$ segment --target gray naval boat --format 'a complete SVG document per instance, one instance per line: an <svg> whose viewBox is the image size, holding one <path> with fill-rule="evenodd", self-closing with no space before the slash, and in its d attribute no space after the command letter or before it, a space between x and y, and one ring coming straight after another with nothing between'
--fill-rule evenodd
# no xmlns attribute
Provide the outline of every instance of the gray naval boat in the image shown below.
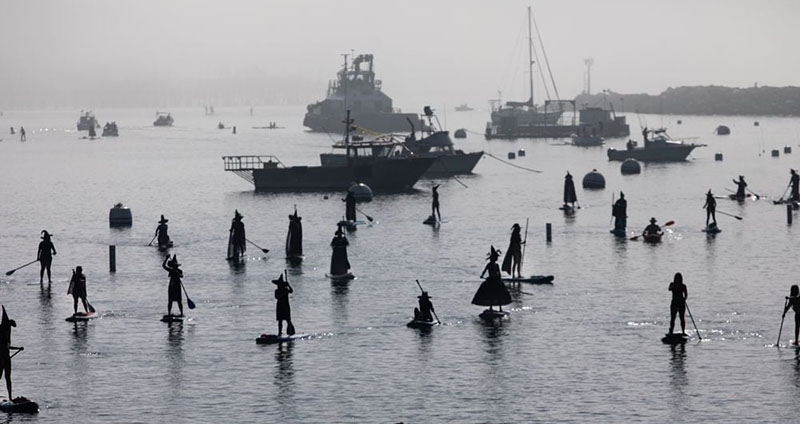
<svg viewBox="0 0 800 424"><path fill-rule="evenodd" d="M286 166L277 157L269 155L223 156L225 170L236 174L255 185L256 191L345 191L354 182L364 183L377 192L387 192L409 190L437 159L410 157L402 152L403 146L399 143L378 139L370 141L364 141L359 138L353 141L350 134L354 129L353 121L348 110L344 140L334 145L334 149L343 151L343 154L320 154L321 166Z"/></svg>
<svg viewBox="0 0 800 424"><path fill-rule="evenodd" d="M637 147L637 143L633 140L629 140L625 150L617 150L613 148L608 149L607 153L609 160L616 161L623 161L630 158L644 162L678 162L686 160L687 156L696 148L706 146L705 144L685 143L684 140L674 140L666 133L666 129L652 129L644 128L642 132L644 141L644 147Z"/></svg>
<svg viewBox="0 0 800 424"><path fill-rule="evenodd" d="M352 64L348 64L348 55L344 55L344 66L337 74L337 79L329 83L326 99L307 106L307 112L304 118L303 125L316 132L329 132L336 131L341 126L341 119L346 110L350 110L353 118L358 124L357 131L368 133L387 133L404 131L408 118L417 123L421 121L417 114L409 113L402 113L393 109L392 99L382 91L382 82L375 79L375 73L373 69L373 54L364 54L356 57L352 60Z"/></svg>
<svg viewBox="0 0 800 424"><path fill-rule="evenodd" d="M414 157L433 157L438 159L425 173L424 177L439 177L466 174L470 174L483 155L483 151L465 153L464 151L455 148L448 131L434 129L441 128L433 110L428 106L424 107L424 116L428 119L427 128L422 130L422 137L417 140L415 127L411 124L412 130L402 143Z"/></svg>

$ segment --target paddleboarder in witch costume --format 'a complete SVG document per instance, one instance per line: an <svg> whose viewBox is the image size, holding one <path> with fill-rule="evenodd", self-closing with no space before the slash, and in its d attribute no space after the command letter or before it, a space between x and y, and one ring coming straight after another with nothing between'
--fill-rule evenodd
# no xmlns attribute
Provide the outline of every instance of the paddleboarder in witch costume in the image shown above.
<svg viewBox="0 0 800 424"><path fill-rule="evenodd" d="M168 255L162 264L163 269L167 271L170 279L168 287L168 315L172 315L171 310L173 302L177 302L179 307L180 315L178 316L183 316L183 307L181 287L181 280L183 276L183 272L179 267L182 265L178 263L176 254L170 259Z"/></svg>
<svg viewBox="0 0 800 424"><path fill-rule="evenodd" d="M735 196L736 200L743 200L746 198L746 194L745 190L748 185L745 181L744 176L740 175L738 181L734 179L735 180L731 180L737 185L737 190Z"/></svg>
<svg viewBox="0 0 800 424"><path fill-rule="evenodd" d="M290 336L295 333L293 325L291 321L291 310L289 300L289 294L294 292L292 288L287 281L284 280L283 274L282 273L278 279L271 282L277 286L274 292L275 299L277 300L276 309L276 319L278 322L278 337L282 336L282 325L283 321L287 321L287 334Z"/></svg>
<svg viewBox="0 0 800 424"><path fill-rule="evenodd" d="M298 216L296 207L295 206L294 214L289 216L289 227L286 240L286 256L289 258L297 258L303 256L302 239L302 230L301 217Z"/></svg>
<svg viewBox="0 0 800 424"><path fill-rule="evenodd" d="M5 377L9 400L14 399L12 395L11 366L11 359L10 350L24 350L24 347L15 347L11 345L11 327L16 327L16 322L8 318L5 308L2 305L2 321L0 321L0 374L3 374Z"/></svg>
<svg viewBox="0 0 800 424"><path fill-rule="evenodd" d="M521 278L522 246L523 242L520 234L521 228L519 224L515 223L512 227L512 232L510 242L502 264L502 271L509 273L513 279L515 275L514 269L518 278Z"/></svg>
<svg viewBox="0 0 800 424"><path fill-rule="evenodd" d="M231 227L229 231L228 256L226 257L230 260L237 260L242 256L243 256L246 250L246 242L245 227L242 221L243 216L235 209L235 215L232 221Z"/></svg>
<svg viewBox="0 0 800 424"><path fill-rule="evenodd" d="M790 169L790 173L791 175L789 184L791 187L791 200L795 202L800 201L800 174L794 169Z"/></svg>
<svg viewBox="0 0 800 424"><path fill-rule="evenodd" d="M706 202L703 207L707 212L706 223L706 227L709 227L709 220L712 219L715 227L717 224L715 215L716 205L716 200L710 188L706 194Z"/></svg>
<svg viewBox="0 0 800 424"><path fill-rule="evenodd" d="M575 209L575 203L577 202L577 198L574 184L572 175L568 171L565 177L563 200L564 203L563 208L566 211L572 210L573 212Z"/></svg>
<svg viewBox="0 0 800 424"><path fill-rule="evenodd" d="M434 319L432 314L434 310L434 308L431 301L430 302L431 297L429 297L428 292L424 291L418 296L419 302L419 307L414 309L414 320L417 321L433 322Z"/></svg>
<svg viewBox="0 0 800 424"><path fill-rule="evenodd" d="M353 222L357 220L356 211L356 200L354 195L352 191L348 191L346 197L341 201L345 202L346 209L345 220Z"/></svg>
<svg viewBox="0 0 800 424"><path fill-rule="evenodd" d="M432 189L432 212L431 217L438 217L438 221L441 222L441 216L439 208L440 208L438 188L441 186L439 185L434 185Z"/></svg>
<svg viewBox="0 0 800 424"><path fill-rule="evenodd" d="M502 311L502 305L506 305L512 302L510 294L502 281L500 269L497 263L500 252L492 246L488 258L489 262L485 267L480 277L481 279L488 271L488 276L479 287L471 302L472 304L489 307L489 311L493 311L493 306L499 306L499 310Z"/></svg>
<svg viewBox="0 0 800 424"><path fill-rule="evenodd" d="M790 289L790 296L786 297L787 302L785 308L783 312L783 318L791 307L795 314L795 333L794 331L795 336L793 344L798 346L798 339L800 336L800 288L796 285L792 285Z"/></svg>
<svg viewBox="0 0 800 424"><path fill-rule="evenodd" d="M678 272L675 275L673 281L669 285L668 290L672 292L672 298L670 306L670 321L669 334L672 334L674 329L676 315L679 314L681 327L681 334L685 334L685 322L686 300L688 297L688 292L685 284L683 284L682 274Z"/></svg>
<svg viewBox="0 0 800 424"><path fill-rule="evenodd" d="M82 271L82 266L77 266L73 272L67 294L71 294L73 298L74 315L77 315L78 302L79 298L82 302L86 314L89 314L88 302L87 301L86 278Z"/></svg>
<svg viewBox="0 0 800 424"><path fill-rule="evenodd" d="M168 234L168 224L167 226L168 219L165 219L164 215L162 214L158 225L155 231L155 235L157 238L159 248L165 248L169 246L170 238Z"/></svg>
<svg viewBox="0 0 800 424"><path fill-rule="evenodd" d="M51 283L51 272L52 256L56 255L56 250L51 240L51 235L45 230L41 230L42 237L41 235L42 240L39 244L37 254L37 259L40 263L41 266L40 271L40 285L43 281L43 277L46 270L48 279L48 283Z"/></svg>
<svg viewBox="0 0 800 424"><path fill-rule="evenodd" d="M614 234L620 236L625 236L626 231L627 215L627 202L625 198L624 193L620 191L620 198L613 204L612 209L612 215L614 218Z"/></svg>
<svg viewBox="0 0 800 424"><path fill-rule="evenodd" d="M342 230L342 225L339 224L334 237L331 242L332 252L330 271L330 276L338 276L348 274L350 267L350 265L347 254L347 248L349 242Z"/></svg>

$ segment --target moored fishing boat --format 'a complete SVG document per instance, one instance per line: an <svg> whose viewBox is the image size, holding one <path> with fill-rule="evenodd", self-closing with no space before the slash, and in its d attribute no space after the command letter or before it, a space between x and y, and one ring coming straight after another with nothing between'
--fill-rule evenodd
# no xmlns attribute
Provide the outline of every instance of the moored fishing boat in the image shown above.
<svg viewBox="0 0 800 424"><path fill-rule="evenodd" d="M573 145L583 147L601 146L605 143L605 139L603 137L595 136L575 135L574 133L571 137L572 143Z"/></svg>
<svg viewBox="0 0 800 424"><path fill-rule="evenodd" d="M617 150L613 148L609 148L607 152L609 160L616 161L623 161L627 159L633 159L645 162L677 162L686 160L687 156L696 148L705 146L705 144L686 143L682 140L674 140L666 133L666 129L660 129L650 130L643 128L644 147L637 147L637 143L631 140L628 141L626 150ZM652 140L648 137L652 133Z"/></svg>
<svg viewBox="0 0 800 424"><path fill-rule="evenodd" d="M435 116L430 106L425 106L424 115L428 121L427 129L423 129L421 138L417 139L415 127L411 123L411 133L404 139L403 144L411 156L422 158L434 158L438 159L431 166L423 176L427 177L438 177L465 174L470 174L483 155L483 151L465 153L464 151L454 148L454 144L449 135L449 131L439 130L438 119L434 125Z"/></svg>

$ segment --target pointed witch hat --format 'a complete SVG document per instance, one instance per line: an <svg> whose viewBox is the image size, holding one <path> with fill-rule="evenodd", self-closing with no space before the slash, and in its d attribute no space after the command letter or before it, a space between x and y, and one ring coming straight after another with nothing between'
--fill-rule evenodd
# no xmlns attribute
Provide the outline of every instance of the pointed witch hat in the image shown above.
<svg viewBox="0 0 800 424"><path fill-rule="evenodd" d="M9 319L4 306L2 306L2 321L0 321L0 327L16 327L16 322L13 320Z"/></svg>
<svg viewBox="0 0 800 424"><path fill-rule="evenodd" d="M159 222L161 224L167 223L168 221L169 220L165 218L163 214L161 214L161 218Z"/></svg>
<svg viewBox="0 0 800 424"><path fill-rule="evenodd" d="M494 248L492 244L490 247L490 252L487 257L487 259L492 260L496 260L498 259L501 252L500 250Z"/></svg>
<svg viewBox="0 0 800 424"><path fill-rule="evenodd" d="M511 228L513 229L511 230L517 229L515 230L520 230L521 228L519 224L520 223L516 223L514 224L513 224Z"/></svg>
<svg viewBox="0 0 800 424"><path fill-rule="evenodd" d="M48 240L51 238L51 234L46 230L42 230L41 233L41 238L47 240Z"/></svg>
<svg viewBox="0 0 800 424"><path fill-rule="evenodd" d="M235 210L235 215L233 219L235 221L240 221L244 216L239 213L237 208L237 210Z"/></svg>
<svg viewBox="0 0 800 424"><path fill-rule="evenodd" d="M272 283L278 286L282 286L287 285L289 284L284 280L283 274L281 274L278 279L274 280L272 280Z"/></svg>
<svg viewBox="0 0 800 424"><path fill-rule="evenodd" d="M427 291L423 291L422 294L417 298L424 299L430 299L433 297L430 297Z"/></svg>
<svg viewBox="0 0 800 424"><path fill-rule="evenodd" d="M172 259L169 260L168 263L171 267L177 267L181 266L177 259L177 255L173 255Z"/></svg>

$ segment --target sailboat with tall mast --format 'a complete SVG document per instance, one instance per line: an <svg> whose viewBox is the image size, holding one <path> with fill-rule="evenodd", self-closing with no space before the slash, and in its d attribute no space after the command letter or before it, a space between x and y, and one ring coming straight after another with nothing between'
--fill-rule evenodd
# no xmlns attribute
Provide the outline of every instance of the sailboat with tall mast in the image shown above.
<svg viewBox="0 0 800 424"><path fill-rule="evenodd" d="M544 77L545 89L548 98L541 107L534 104L534 86L533 67L535 63L531 21L532 17L531 7L528 7L528 57L529 99L523 102L515 101L509 101L503 104L501 99L490 101L491 109L491 121L487 123L485 131L486 139L543 138L554 138L569 137L576 129L574 122L566 125L562 123L562 116L565 111L565 105L572 105L573 122L575 114L575 100L550 100ZM554 92L558 97L558 91L552 76L552 72L549 73ZM545 63L549 71L549 63L542 43L542 51Z"/></svg>

